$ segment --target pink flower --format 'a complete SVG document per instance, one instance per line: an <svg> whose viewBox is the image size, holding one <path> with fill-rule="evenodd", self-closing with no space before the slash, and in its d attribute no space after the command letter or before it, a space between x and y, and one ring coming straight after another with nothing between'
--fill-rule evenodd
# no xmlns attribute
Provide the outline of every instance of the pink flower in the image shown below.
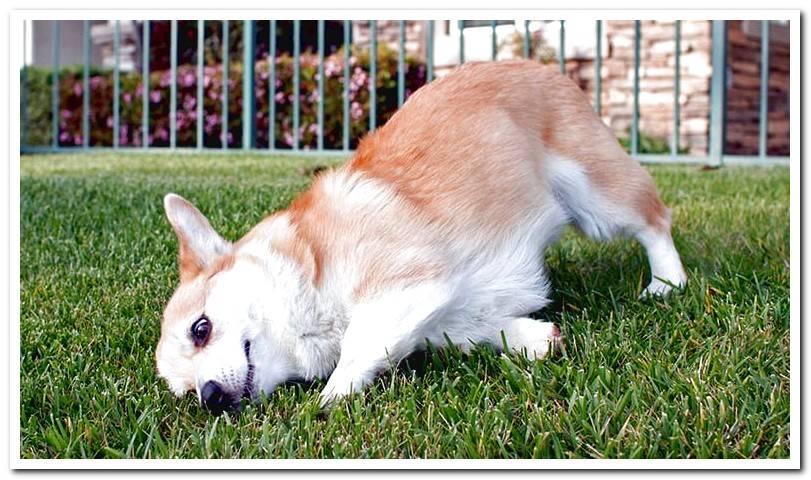
<svg viewBox="0 0 811 480"><path fill-rule="evenodd" d="M324 69L325 75L328 77L334 76L340 73L342 69L340 64L336 61L332 60L325 60Z"/></svg>
<svg viewBox="0 0 811 480"><path fill-rule="evenodd" d="M184 110L191 110L195 109L196 105L196 98L194 97L189 96L184 99L183 106Z"/></svg>
<svg viewBox="0 0 811 480"><path fill-rule="evenodd" d="M162 74L160 79L159 84L162 87L168 87L171 83L171 76L169 72L168 71Z"/></svg>
<svg viewBox="0 0 811 480"><path fill-rule="evenodd" d="M83 92L82 87L78 82L74 84L73 89L73 94L77 96L82 95Z"/></svg>
<svg viewBox="0 0 811 480"><path fill-rule="evenodd" d="M351 118L354 120L359 120L363 115L363 110L359 102L355 101L354 100L351 104L350 113Z"/></svg>
<svg viewBox="0 0 811 480"><path fill-rule="evenodd" d="M186 73L183 77L183 85L187 87L194 85L196 80L195 74L188 72L190 73Z"/></svg>
<svg viewBox="0 0 811 480"><path fill-rule="evenodd" d="M158 90L153 90L150 94L150 99L153 103L157 103L161 101L162 97L162 92Z"/></svg>

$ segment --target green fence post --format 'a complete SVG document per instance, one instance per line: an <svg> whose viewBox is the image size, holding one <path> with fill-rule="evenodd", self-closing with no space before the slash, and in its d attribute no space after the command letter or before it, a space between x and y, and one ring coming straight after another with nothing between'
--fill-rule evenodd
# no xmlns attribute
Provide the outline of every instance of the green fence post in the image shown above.
<svg viewBox="0 0 811 480"><path fill-rule="evenodd" d="M318 81L317 85L318 91L317 120L318 124L317 139L317 150L322 151L324 147L324 86L325 82L324 73L324 28L325 30L324 20L318 20L317 25L318 28L317 35L319 63L318 68Z"/></svg>
<svg viewBox="0 0 811 480"><path fill-rule="evenodd" d="M497 59L497 20L490 20L491 34L491 60L494 61Z"/></svg>
<svg viewBox="0 0 811 480"><path fill-rule="evenodd" d="M293 150L299 149L300 99L300 20L294 20L294 31L293 35L294 49L294 56L293 95L293 130L292 134L293 138Z"/></svg>
<svg viewBox="0 0 811 480"><path fill-rule="evenodd" d="M398 108L403 105L405 98L405 21L399 20L399 27L398 50L398 65L397 76L398 98Z"/></svg>
<svg viewBox="0 0 811 480"><path fill-rule="evenodd" d="M60 48L60 39L61 35L60 28L60 22L57 20L52 22L52 33L53 37L52 48L52 60L53 64L52 77L51 105L52 113L51 119L52 123L51 127L52 133L51 146L54 151L59 148L59 111L60 105L59 90Z"/></svg>
<svg viewBox="0 0 811 480"><path fill-rule="evenodd" d="M726 82L726 25L724 20L712 20L712 71L710 91L711 108L710 115L710 133L709 160L711 165L718 166L723 165L723 154L725 139Z"/></svg>
<svg viewBox="0 0 811 480"><path fill-rule="evenodd" d="M348 151L350 146L350 131L351 121L349 103L349 99L350 91L349 87L351 79L350 74L351 40L351 30L352 26L351 21L345 20L344 23L344 68L343 73L344 77L343 90L343 131L342 146L344 151Z"/></svg>
<svg viewBox="0 0 811 480"><path fill-rule="evenodd" d="M113 44L114 66L114 78L113 82L114 86L113 101L113 148L116 149L119 147L120 139L120 21L116 19L114 26Z"/></svg>
<svg viewBox="0 0 811 480"><path fill-rule="evenodd" d="M426 83L433 81L434 71L434 54L435 20L429 20L427 26L427 42L426 40L427 50L426 54L427 58L426 61L427 65L426 78Z"/></svg>
<svg viewBox="0 0 811 480"><path fill-rule="evenodd" d="M531 40L529 28L529 20L524 20L524 27L523 50L523 56L526 60L530 58L530 42Z"/></svg>
<svg viewBox="0 0 811 480"><path fill-rule="evenodd" d="M681 44L681 20L675 20L675 53L674 82L674 101L673 134L671 142L671 154L674 158L678 155L680 128L680 66Z"/></svg>
<svg viewBox="0 0 811 480"><path fill-rule="evenodd" d="M461 66L465 61L465 53L464 24L464 20L458 20L459 36L459 56L460 60L459 62Z"/></svg>
<svg viewBox="0 0 811 480"><path fill-rule="evenodd" d="M28 145L28 124L29 120L28 109L28 75L27 52L30 47L25 40L28 38L27 30L29 21L25 20L23 23L23 64L21 76L21 150L24 150Z"/></svg>
<svg viewBox="0 0 811 480"><path fill-rule="evenodd" d="M90 105L89 98L90 94L89 87L89 67L91 59L90 44L90 22L87 20L83 20L83 67L82 98L82 145L84 149L88 149L90 137L89 122Z"/></svg>
<svg viewBox="0 0 811 480"><path fill-rule="evenodd" d="M764 159L768 152L768 105L769 101L768 97L769 83L769 33L770 20L763 20L761 23L761 44L760 91L759 134L759 156Z"/></svg>
<svg viewBox="0 0 811 480"><path fill-rule="evenodd" d="M601 103L602 97L602 80L601 76L602 72L602 21L597 19L596 24L595 69L595 109L600 118L602 115Z"/></svg>
<svg viewBox="0 0 811 480"><path fill-rule="evenodd" d="M268 60L269 68L269 92L268 147L271 151L275 149L275 140L276 94L276 21L271 19L269 29L269 56Z"/></svg>
<svg viewBox="0 0 811 480"><path fill-rule="evenodd" d="M243 150L248 150L252 148L254 143L255 111L255 93L254 84L255 80L254 75L255 70L254 57L254 24L253 20L245 20L243 23L243 41L242 108L243 117L242 120L242 131L243 135L242 146Z"/></svg>
<svg viewBox="0 0 811 480"><path fill-rule="evenodd" d="M377 104L377 49L377 21L373 20L371 22L370 47L370 77L369 81L370 97L370 125L369 130L373 132L376 128Z"/></svg>
<svg viewBox="0 0 811 480"><path fill-rule="evenodd" d="M222 55L222 87L223 91L221 112L222 118L221 136L222 136L221 146L223 150L228 150L229 118L229 70L230 66L229 51L229 20L223 20L222 45L223 52Z"/></svg>
<svg viewBox="0 0 811 480"><path fill-rule="evenodd" d="M634 51L633 74L633 98L632 123L630 143L631 147L631 155L635 157L638 153L639 127L639 82L640 54L641 32L641 22L637 19L634 24Z"/></svg>
<svg viewBox="0 0 811 480"><path fill-rule="evenodd" d="M142 122L142 147L145 149L149 148L149 132L150 92L151 88L149 62L150 56L150 20L145 20L143 26L143 41L142 64Z"/></svg>
<svg viewBox="0 0 811 480"><path fill-rule="evenodd" d="M565 56L565 21L560 19L560 40L559 65L561 73L566 73Z"/></svg>
<svg viewBox="0 0 811 480"><path fill-rule="evenodd" d="M203 119L204 114L203 103L204 99L203 95L204 91L204 43L205 37L204 20L198 20L197 29L197 90L196 109L197 115L196 130L196 137L197 149L200 150L203 148Z"/></svg>
<svg viewBox="0 0 811 480"><path fill-rule="evenodd" d="M177 120L176 116L177 104L177 20L171 20L170 59L171 82L170 85L170 149L176 148L176 132Z"/></svg>

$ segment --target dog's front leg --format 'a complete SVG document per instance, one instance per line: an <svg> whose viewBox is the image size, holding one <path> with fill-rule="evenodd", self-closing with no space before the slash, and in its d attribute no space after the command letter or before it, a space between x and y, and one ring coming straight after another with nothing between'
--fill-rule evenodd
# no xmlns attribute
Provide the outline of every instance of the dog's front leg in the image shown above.
<svg viewBox="0 0 811 480"><path fill-rule="evenodd" d="M374 380L378 373L394 365L414 351L416 347L422 344L435 319L442 314L450 299L450 290L446 284L439 282L429 282L399 290L393 289L355 306L350 313L350 322L342 340L340 358L324 389L320 394L322 407L327 406L334 401L351 393L359 391Z"/></svg>

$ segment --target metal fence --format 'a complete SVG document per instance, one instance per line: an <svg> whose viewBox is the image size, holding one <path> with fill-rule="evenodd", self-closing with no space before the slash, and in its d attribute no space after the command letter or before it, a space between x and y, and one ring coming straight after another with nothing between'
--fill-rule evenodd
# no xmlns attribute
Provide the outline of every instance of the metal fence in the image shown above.
<svg viewBox="0 0 811 480"><path fill-rule="evenodd" d="M769 66L769 21L762 21L761 40L759 134L759 155L724 155L725 133L727 45L725 20L712 20L712 69L710 94L709 146L707 156L679 154L681 21L674 23L675 47L673 133L667 154L641 154L639 147L640 40L643 34L640 21L634 21L633 98L630 143L630 154L642 162L672 162L717 165L727 164L788 164L788 156L767 156ZM197 20L197 90L196 147L178 147L176 141L178 45L178 20L171 20L170 60L171 61L169 151L209 151L232 152L236 150L256 152L306 154L346 154L350 152L349 103L350 54L352 21L344 20L344 60L342 106L343 122L342 127L343 149L324 149L324 19L317 22L318 79L317 132L317 149L301 149L299 134L301 105L299 95L293 95L293 146L288 149L276 148L274 140L276 70L274 61L269 63L269 148L256 148L256 115L254 95L242 94L242 144L239 149L229 148L227 139L228 129L222 128L222 148L205 147L203 143L204 49L204 20ZM115 22L113 37L113 146L90 146L90 21L83 22L82 146L63 146L59 144L59 128L60 22L53 20L53 57L51 91L51 146L32 146L27 144L27 67L23 68L21 80L22 122L22 153L82 151L154 151L168 148L149 145L150 104L149 88L142 88L142 146L132 147L119 145L120 109L120 21ZM243 56L242 92L254 92L255 20L244 20L244 35ZM229 21L224 20L222 33L223 95L222 124L228 126L228 109ZM397 93L398 107L406 100L405 81L405 21L400 20L399 25L397 76ZM602 83L601 78L603 21L596 21L595 86L595 109L601 113ZM293 20L293 91L299 93L301 77L301 21ZM434 20L427 24L426 53L427 82L434 78ZM370 78L376 79L377 70L377 21L369 21ZM141 78L149 78L150 20L145 20L142 25L144 50ZM376 81L369 83L369 131L376 129ZM560 20L558 66L563 73L566 68L565 46L566 38L565 20ZM276 20L270 20L268 57L276 57ZM465 21L459 21L459 63L465 62ZM524 22L523 55L528 58L530 53L529 21ZM497 53L496 21L489 21L492 31L491 58L495 60Z"/></svg>

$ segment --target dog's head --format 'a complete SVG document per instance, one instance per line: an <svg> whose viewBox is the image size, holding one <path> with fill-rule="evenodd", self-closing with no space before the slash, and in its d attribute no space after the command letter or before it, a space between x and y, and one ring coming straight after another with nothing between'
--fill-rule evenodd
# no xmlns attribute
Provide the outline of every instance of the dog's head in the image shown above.
<svg viewBox="0 0 811 480"><path fill-rule="evenodd" d="M215 413L238 408L242 398L256 398L261 391L270 392L281 382L296 376L288 353L271 332L271 317L284 309L273 302L279 283L263 259L238 249L215 232L206 218L191 204L177 195L169 194L164 199L165 211L179 241L180 284L165 308L156 355L158 374L167 381L171 390L178 396L194 390L202 404Z"/></svg>

